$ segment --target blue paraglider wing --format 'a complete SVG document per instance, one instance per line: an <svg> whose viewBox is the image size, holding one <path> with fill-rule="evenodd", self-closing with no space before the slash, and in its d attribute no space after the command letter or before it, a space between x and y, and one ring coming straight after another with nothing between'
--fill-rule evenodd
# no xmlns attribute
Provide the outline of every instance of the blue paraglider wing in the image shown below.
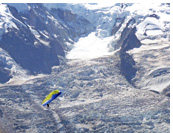
<svg viewBox="0 0 173 133"><path fill-rule="evenodd" d="M43 100L42 105L44 106L48 104L60 95L62 93L58 90L56 90L52 92Z"/></svg>

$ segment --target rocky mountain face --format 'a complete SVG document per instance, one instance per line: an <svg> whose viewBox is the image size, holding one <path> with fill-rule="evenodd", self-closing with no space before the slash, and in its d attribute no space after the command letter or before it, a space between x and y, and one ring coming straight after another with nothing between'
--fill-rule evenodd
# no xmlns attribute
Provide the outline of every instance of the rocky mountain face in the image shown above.
<svg viewBox="0 0 173 133"><path fill-rule="evenodd" d="M170 22L170 4L149 5L137 4L116 4L110 5L88 4L45 4L0 4L0 83L0 118L0 132L36 132L40 133L55 132L60 132L64 133L73 132L127 132L131 133L136 132L151 132L170 133L170 28L169 30ZM41 104L46 95L54 89L58 89L63 93L50 104L50 108L43 107ZM84 58L85 54L91 58Z"/></svg>
<svg viewBox="0 0 173 133"><path fill-rule="evenodd" d="M50 11L45 7L41 4L28 4L29 11L18 12L18 10L12 5L5 6L6 10L8 10L10 18L10 22L11 20L16 27L7 27L8 32L3 32L0 42L0 47L7 52L8 52L14 61L31 74L38 74L43 73L50 74L52 66L59 65L59 60L58 56L64 57L66 51L71 48L65 45L66 42L70 42L73 43L73 41L78 39L80 36L84 36L91 32L94 28L91 23L83 18L76 15L72 15L69 11L56 10ZM1 76L3 76L3 81L8 81L11 76L10 70L1 67ZM74 25L74 21L80 23L81 26L78 24ZM4 25L8 25L7 21L3 21ZM75 31L74 28L75 26L79 27ZM88 25L88 29L84 28Z"/></svg>

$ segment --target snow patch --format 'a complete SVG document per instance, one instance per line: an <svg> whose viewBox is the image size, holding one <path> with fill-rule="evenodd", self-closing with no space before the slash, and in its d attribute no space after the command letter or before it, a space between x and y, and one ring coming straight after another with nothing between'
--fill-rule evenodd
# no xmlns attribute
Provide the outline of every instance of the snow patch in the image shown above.
<svg viewBox="0 0 173 133"><path fill-rule="evenodd" d="M147 38L141 41L142 44L155 44L153 43L157 44L155 43L160 44L162 42L164 44L169 45L169 41L165 38L155 39L147 39Z"/></svg>
<svg viewBox="0 0 173 133"><path fill-rule="evenodd" d="M159 92L159 93L163 92L163 91L166 87L170 85L170 81L166 81L168 82L158 83L156 83L152 85L147 86L146 88L144 87L143 89L153 90Z"/></svg>
<svg viewBox="0 0 173 133"><path fill-rule="evenodd" d="M67 58L70 59L88 59L97 58L103 56L109 55L113 53L111 52L109 52L109 47L108 47L110 42L113 38L114 37L110 37L100 38L95 35L96 33L97 32L93 32L86 37L80 38L78 42L74 44L74 48L67 54Z"/></svg>
<svg viewBox="0 0 173 133"><path fill-rule="evenodd" d="M160 44L156 45L155 43L153 44L143 45L139 48L135 48L133 49L128 51L128 52L130 55L142 52L143 51L156 50L165 48L170 46L170 44L169 43L165 43L165 45L158 45ZM158 42L160 41L153 40L153 42L159 43ZM150 44L152 42L151 40Z"/></svg>
<svg viewBox="0 0 173 133"><path fill-rule="evenodd" d="M18 76L16 76L10 79L7 83L0 85L1 86L16 85L32 84L34 84L34 80L40 78L46 77L48 75L44 74L39 74L35 76L33 75Z"/></svg>
<svg viewBox="0 0 173 133"><path fill-rule="evenodd" d="M2 35L2 34L8 32L8 28L14 28L18 29L15 23L13 23L12 19L14 19L14 18L11 14L7 6L8 5L2 4L0 4L0 40Z"/></svg>
<svg viewBox="0 0 173 133"><path fill-rule="evenodd" d="M146 33L147 35L152 36L163 35L163 32L160 30L147 30Z"/></svg>

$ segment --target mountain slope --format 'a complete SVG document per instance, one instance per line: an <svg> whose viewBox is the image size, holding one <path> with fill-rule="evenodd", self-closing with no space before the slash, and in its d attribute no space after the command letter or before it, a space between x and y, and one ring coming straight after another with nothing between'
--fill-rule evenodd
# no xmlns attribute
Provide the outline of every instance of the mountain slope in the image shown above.
<svg viewBox="0 0 173 133"><path fill-rule="evenodd" d="M111 57L103 58L87 61L70 62L64 66L56 67L51 75L44 78L40 78L26 82L26 83L20 86L7 86L1 87L0 103L1 103L1 123L4 127L3 129L8 131L25 132L62 132L70 132L74 131L81 132L113 132L117 131L122 132L156 132L158 131L168 133L169 131L169 98L163 95L159 95L149 91L136 89L129 84L121 74L119 68L118 64L121 59L117 56L113 56ZM41 103L45 96L52 90L58 88L64 93L50 104L50 108L46 108L41 105Z"/></svg>
<svg viewBox="0 0 173 133"><path fill-rule="evenodd" d="M59 4L31 4L1 4L0 33L1 37L0 44L0 74L4 77L0 86L0 131L9 132L38 132L42 133L53 132L153 132L170 133L170 36L170 4L121 4L119 3L111 5L87 4L71 4L67 3ZM50 104L50 108L42 107L41 102L50 91L58 89L63 93ZM8 80L12 78L16 80Z"/></svg>
<svg viewBox="0 0 173 133"><path fill-rule="evenodd" d="M0 47L4 50L11 56L14 61L24 69L28 71L29 74L38 74L43 73L50 74L52 70L52 66L58 65L60 64L58 56L64 57L66 52L71 48L67 44L71 44L81 36L87 35L91 31L95 29L92 24L83 18L74 14L73 20L69 20L71 16L70 11L65 11L59 10L49 11L41 4L22 4L19 7L18 4L1 4L1 24ZM6 82L13 76L12 72L6 70L2 68L1 75L5 74L8 79L3 81ZM75 30L71 27L75 24L73 21L80 22L81 24L90 27L87 29L82 26ZM4 75L2 79L6 79ZM64 12L64 16L63 17L62 12ZM65 14L70 14L66 16Z"/></svg>

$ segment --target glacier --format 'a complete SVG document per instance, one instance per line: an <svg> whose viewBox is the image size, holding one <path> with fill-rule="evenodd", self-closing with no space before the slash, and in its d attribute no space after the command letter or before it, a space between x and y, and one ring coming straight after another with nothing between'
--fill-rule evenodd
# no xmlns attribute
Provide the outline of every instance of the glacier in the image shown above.
<svg viewBox="0 0 173 133"><path fill-rule="evenodd" d="M70 59L88 59L95 58L111 54L110 49L110 44L113 38L114 37L110 37L111 35L111 30L115 22L117 16L116 13L121 11L119 6L115 6L114 7L115 3L110 3L106 5L98 4L66 4L62 6L62 4L44 4L47 8L51 9L52 8L62 8L67 10L71 10L74 13L84 17L93 24L96 28L96 29L95 33L91 33L86 37L82 38L76 42L74 44L74 49L73 49L67 54L67 58ZM123 17L123 14L126 15L125 13L119 13L118 15ZM99 49L97 48L100 47ZM81 44L82 42L82 46Z"/></svg>
<svg viewBox="0 0 173 133"><path fill-rule="evenodd" d="M34 132L38 133L57 132L65 133L72 132L126 132L130 133L139 132L151 132L170 133L170 27L170 3L107 3L106 4L88 3L18 3L8 3L0 4L0 78L4 80L0 85L0 132L8 132L12 133L25 132ZM63 94L50 104L50 108L45 108L40 104L49 92L58 88Z"/></svg>
<svg viewBox="0 0 173 133"><path fill-rule="evenodd" d="M96 28L95 35L94 37L92 32L88 37L85 37L85 42L89 42L93 43L90 41L91 35L93 39L98 40L100 39L98 38L104 38L109 37L110 39L108 43L108 40L106 43L102 44L98 41L95 42L95 45L100 45L100 47L102 47L101 45L107 44L106 48L103 47L102 49L105 49L105 52L100 52L94 51L95 55L90 53L92 48L91 49L91 44L88 43L88 44L87 48L85 43L80 40L74 44L74 49L67 54L67 58L71 58L82 59L83 56L85 60L87 55L90 55L87 57L91 58L92 55L94 59L96 54L100 56L104 56L112 53L108 53L113 50L111 46L112 42L116 42L118 41L123 30L123 28L117 32L115 37L110 38L111 35L111 31L114 25L118 19L116 18L122 18L126 17L126 19L124 23L124 29L128 21L128 19L135 18L135 21L137 21L136 25L138 29L136 34L138 38L142 41L144 38L142 38L142 33L143 35L145 31L149 36L163 35L166 30L165 28L169 29L169 25L166 24L166 22L169 22L169 9L166 9L166 5L157 4L153 3L149 4L137 4L139 3L131 4L121 4L109 3L108 5L96 4L84 4L80 3L82 4L66 4L62 6L60 5L62 4L43 4L50 9L53 8L62 8L67 10L71 10L74 13L84 17L92 23ZM161 17L157 20L156 18L152 17L147 17L144 21L143 18L140 19L141 16L148 16L155 13L156 11L159 17L160 16ZM76 53L77 49L85 50L86 55L84 55L80 54L82 52L77 52ZM84 43L81 46L80 43ZM74 53L72 52L75 52L75 57L74 57ZM130 25L133 26L135 25ZM71 55L72 57L69 56Z"/></svg>

